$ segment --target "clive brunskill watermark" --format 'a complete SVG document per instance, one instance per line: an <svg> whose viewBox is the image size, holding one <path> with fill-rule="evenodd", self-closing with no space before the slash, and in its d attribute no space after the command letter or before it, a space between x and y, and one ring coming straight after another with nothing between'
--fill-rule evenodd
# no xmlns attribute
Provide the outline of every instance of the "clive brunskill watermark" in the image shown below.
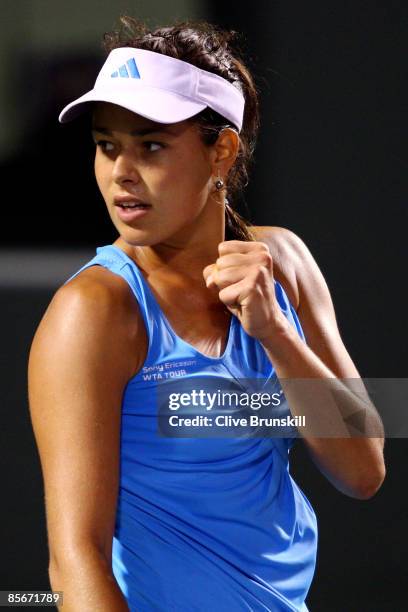
<svg viewBox="0 0 408 612"><path fill-rule="evenodd" d="M293 417L287 416L282 418L268 417L261 417L258 415L249 415L249 417L235 417L228 415L220 415L213 417L198 415L194 417L181 417L178 415L173 415L169 417L169 426L174 427L249 427L306 427L306 419L304 415Z"/></svg>

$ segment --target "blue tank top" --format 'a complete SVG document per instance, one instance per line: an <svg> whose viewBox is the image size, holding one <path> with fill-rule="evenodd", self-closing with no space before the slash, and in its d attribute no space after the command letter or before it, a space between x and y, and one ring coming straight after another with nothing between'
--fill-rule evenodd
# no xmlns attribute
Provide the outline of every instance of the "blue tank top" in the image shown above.
<svg viewBox="0 0 408 612"><path fill-rule="evenodd" d="M260 342L246 334L238 319L232 315L225 353L218 358L206 356L184 341L174 332L136 263L117 246L107 245L97 248L95 257L78 270L69 280L90 266L101 265L125 279L137 300L148 335L147 357L140 371L127 382L122 401L120 453L120 478L113 548L112 570L132 612L225 612L308 611L305 601L315 570L317 543L317 520L311 504L289 473L289 451L297 437L219 438L165 437L157 433L157 386L168 377L215 376L241 379L263 376L266 380L277 376ZM305 341L300 322L281 285L275 280L275 294L283 313Z"/></svg>

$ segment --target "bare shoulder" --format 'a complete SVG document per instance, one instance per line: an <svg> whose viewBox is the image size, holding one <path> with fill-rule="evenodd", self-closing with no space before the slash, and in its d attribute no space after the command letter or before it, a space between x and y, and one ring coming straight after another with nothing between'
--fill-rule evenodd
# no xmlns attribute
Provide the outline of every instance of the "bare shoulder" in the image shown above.
<svg viewBox="0 0 408 612"><path fill-rule="evenodd" d="M37 330L33 345L41 340L46 343L48 338L57 337L68 346L69 336L80 334L88 351L103 345L110 346L109 354L113 355L114 346L121 345L121 362L125 366L122 370L125 377L131 378L143 363L147 344L146 333L139 307L125 279L101 266L96 265L84 270L56 291Z"/></svg>
<svg viewBox="0 0 408 612"><path fill-rule="evenodd" d="M289 229L277 226L251 226L251 229L256 239L267 244L270 250L273 261L274 276L284 289L293 307L297 312L299 305L299 284L298 279L301 247L302 243L301 239L293 232Z"/></svg>
<svg viewBox="0 0 408 612"><path fill-rule="evenodd" d="M127 283L123 278L100 265L94 265L84 270L67 283L59 288L54 297L60 298L61 295L66 299L70 296L75 296L91 299L102 299L121 308L129 308L132 302L132 297Z"/></svg>
<svg viewBox="0 0 408 612"><path fill-rule="evenodd" d="M137 357L135 350L136 341L141 333L140 317L136 300L131 293L125 280L101 266L94 266L83 271L56 291L35 333L30 352L31 372L41 377L45 375L43 365L47 361L55 370L58 364L64 364L64 375L69 370L76 376L75 372L80 367L83 374L87 370L90 375L105 377L108 373L112 385L123 386L132 375Z"/></svg>

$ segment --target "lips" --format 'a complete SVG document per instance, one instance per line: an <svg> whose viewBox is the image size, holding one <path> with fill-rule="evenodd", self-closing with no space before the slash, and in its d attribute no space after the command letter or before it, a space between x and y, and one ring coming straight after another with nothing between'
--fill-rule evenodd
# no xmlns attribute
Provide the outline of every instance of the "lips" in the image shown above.
<svg viewBox="0 0 408 612"><path fill-rule="evenodd" d="M116 214L119 219L126 224L136 221L145 216L148 215L152 206L133 196L127 195L125 196L119 196L115 197L114 202L116 209Z"/></svg>
<svg viewBox="0 0 408 612"><path fill-rule="evenodd" d="M116 196L114 199L114 205L122 208L126 210L134 210L147 208L152 206L151 205L131 195L125 195L123 196Z"/></svg>

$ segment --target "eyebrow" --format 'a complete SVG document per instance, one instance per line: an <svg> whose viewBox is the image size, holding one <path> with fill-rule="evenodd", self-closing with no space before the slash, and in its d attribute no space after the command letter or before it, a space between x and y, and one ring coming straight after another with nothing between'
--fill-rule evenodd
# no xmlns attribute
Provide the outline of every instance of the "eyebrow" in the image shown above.
<svg viewBox="0 0 408 612"><path fill-rule="evenodd" d="M170 135L175 136L174 132L164 126L162 127L156 126L152 127L148 127L134 130L127 133L133 136L143 136L154 133L164 133ZM111 136L113 135L112 131L106 128L97 126L92 126L92 132L98 132L107 135Z"/></svg>

